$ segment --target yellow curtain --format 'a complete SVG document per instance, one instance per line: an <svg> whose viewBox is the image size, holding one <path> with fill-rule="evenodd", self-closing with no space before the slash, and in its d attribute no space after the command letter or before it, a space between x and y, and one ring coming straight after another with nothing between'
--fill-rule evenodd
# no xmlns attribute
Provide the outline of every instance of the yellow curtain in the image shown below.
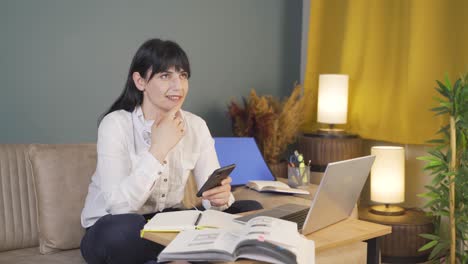
<svg viewBox="0 0 468 264"><path fill-rule="evenodd" d="M468 71L468 0L311 0L306 71L304 89L309 102L305 114L306 122L303 128L304 132L310 132L316 129L316 114L318 79L319 74L330 73L341 73L350 75L348 117L347 130L364 138L407 144L421 144L436 137L435 133L445 121L444 117L436 116L429 109L436 106L436 80L444 80L446 75L453 81L463 73Z"/></svg>

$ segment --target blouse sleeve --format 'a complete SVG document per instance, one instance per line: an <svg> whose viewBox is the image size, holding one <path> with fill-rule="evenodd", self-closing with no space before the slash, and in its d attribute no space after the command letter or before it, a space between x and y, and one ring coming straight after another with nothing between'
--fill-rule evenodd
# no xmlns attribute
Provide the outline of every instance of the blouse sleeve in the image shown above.
<svg viewBox="0 0 468 264"><path fill-rule="evenodd" d="M125 138L125 131L118 119L109 115L101 121L98 131L97 154L98 155L97 168L98 179L103 192L106 203L106 209L109 213L114 214L134 212L140 209L142 205L146 202L159 176L166 168L152 155L148 151L144 152L136 157L135 167L132 167L132 162Z"/></svg>
<svg viewBox="0 0 468 264"><path fill-rule="evenodd" d="M203 185L214 170L220 167L215 148L213 139L205 122L203 120L203 126L199 129L200 133L199 137L202 141L200 147L200 154L199 158L196 163L193 171L194 177L197 184L198 190ZM231 192L227 205L219 206L212 206L208 200L202 200L203 207L207 209L224 210L231 206L235 199Z"/></svg>

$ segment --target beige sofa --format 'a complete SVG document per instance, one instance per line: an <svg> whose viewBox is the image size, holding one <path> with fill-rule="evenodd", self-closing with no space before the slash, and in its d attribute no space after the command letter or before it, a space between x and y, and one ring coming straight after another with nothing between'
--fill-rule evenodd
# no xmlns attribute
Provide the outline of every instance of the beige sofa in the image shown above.
<svg viewBox="0 0 468 264"><path fill-rule="evenodd" d="M80 224L80 216L90 179L96 165L96 144L41 145L37 144L0 144L0 263L85 263L79 251L79 244L84 231ZM322 253L316 263L351 263L349 258L343 258L343 252L350 252L347 256L351 256L355 263L364 263L366 252L362 244L353 244L348 248ZM193 179L187 183L184 204L188 205L196 203L194 192L196 188ZM235 199L255 199L254 191L247 191L243 188L239 188L234 191ZM265 208L269 208L276 205L274 197L260 199Z"/></svg>

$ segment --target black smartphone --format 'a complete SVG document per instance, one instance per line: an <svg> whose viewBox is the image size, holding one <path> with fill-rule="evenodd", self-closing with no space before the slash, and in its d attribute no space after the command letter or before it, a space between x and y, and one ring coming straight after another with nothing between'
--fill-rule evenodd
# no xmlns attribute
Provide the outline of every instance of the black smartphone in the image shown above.
<svg viewBox="0 0 468 264"><path fill-rule="evenodd" d="M208 190L221 185L222 180L226 179L229 175L234 169L236 165L235 164L231 164L220 168L215 170L210 176L201 188L197 193L196 195L197 197L201 197L203 192L207 191Z"/></svg>

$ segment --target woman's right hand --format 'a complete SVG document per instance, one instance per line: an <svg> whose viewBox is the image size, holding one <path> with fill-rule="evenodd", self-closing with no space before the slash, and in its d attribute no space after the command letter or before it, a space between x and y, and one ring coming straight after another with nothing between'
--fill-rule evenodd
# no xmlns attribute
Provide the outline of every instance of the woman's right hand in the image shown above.
<svg viewBox="0 0 468 264"><path fill-rule="evenodd" d="M176 108L171 111L158 123L155 122L152 126L151 141L151 146L149 150L157 160L158 159L162 164L167 154L181 139L185 133L184 122L181 116L180 112L180 108Z"/></svg>

